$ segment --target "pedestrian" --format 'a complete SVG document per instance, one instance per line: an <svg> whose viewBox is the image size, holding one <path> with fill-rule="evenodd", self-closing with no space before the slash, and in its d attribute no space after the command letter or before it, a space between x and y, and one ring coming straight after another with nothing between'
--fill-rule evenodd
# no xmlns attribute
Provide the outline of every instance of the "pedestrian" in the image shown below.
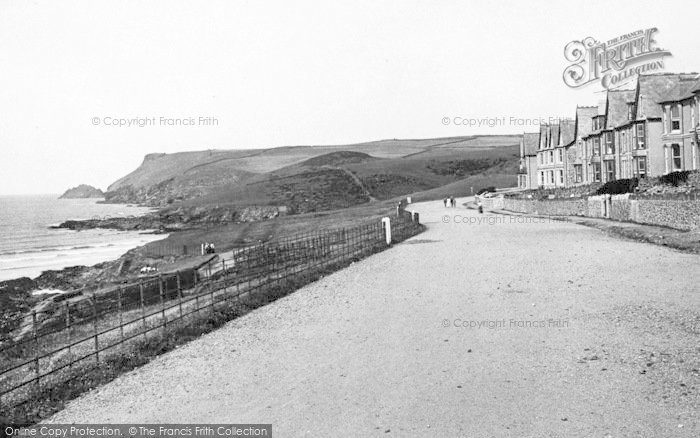
<svg viewBox="0 0 700 438"><path fill-rule="evenodd" d="M447 198L444 198L443 201L444 207L447 207Z"/></svg>
<svg viewBox="0 0 700 438"><path fill-rule="evenodd" d="M454 208L456 207L456 201L453 195L450 199L451 206Z"/></svg>

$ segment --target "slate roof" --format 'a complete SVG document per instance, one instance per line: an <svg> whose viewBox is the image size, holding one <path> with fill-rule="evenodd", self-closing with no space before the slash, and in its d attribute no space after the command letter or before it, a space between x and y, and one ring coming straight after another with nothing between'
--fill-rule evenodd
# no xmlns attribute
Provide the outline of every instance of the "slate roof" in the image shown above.
<svg viewBox="0 0 700 438"><path fill-rule="evenodd" d="M598 106L579 106L576 110L576 132L575 134L577 137L584 138L592 133L592 118L598 115Z"/></svg>
<svg viewBox="0 0 700 438"><path fill-rule="evenodd" d="M536 155L539 147L540 133L523 133L524 156L532 156Z"/></svg>
<svg viewBox="0 0 700 438"><path fill-rule="evenodd" d="M560 140L559 145L566 146L574 141L576 122L573 120L560 120Z"/></svg>
<svg viewBox="0 0 700 438"><path fill-rule="evenodd" d="M628 103L634 102L636 91L634 90L610 90L607 94L607 104L606 127L608 129L612 129L623 125L629 122L628 113Z"/></svg>
<svg viewBox="0 0 700 438"><path fill-rule="evenodd" d="M662 73L658 74L640 75L638 80L637 113L637 118L662 118L662 109L659 103L674 101L683 99L683 95L691 90L698 75L697 73ZM641 99L641 105L638 103Z"/></svg>
<svg viewBox="0 0 700 438"><path fill-rule="evenodd" d="M550 125L551 146L555 148L558 144L559 134L559 124L552 124L553 125Z"/></svg>

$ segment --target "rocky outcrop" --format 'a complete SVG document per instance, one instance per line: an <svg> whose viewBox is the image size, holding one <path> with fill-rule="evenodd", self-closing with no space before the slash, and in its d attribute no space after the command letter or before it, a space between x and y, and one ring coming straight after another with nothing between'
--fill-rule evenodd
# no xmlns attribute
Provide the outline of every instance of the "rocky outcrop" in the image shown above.
<svg viewBox="0 0 700 438"><path fill-rule="evenodd" d="M272 219L280 215L280 210L284 211L287 209L274 206L251 206L242 208L233 206L202 206L200 207L177 207L163 209L158 212L136 217L122 217L80 220L68 220L54 227L79 231L89 229L112 229L124 231L149 231L162 233L186 230L205 225L217 225L240 222L249 222Z"/></svg>
<svg viewBox="0 0 700 438"><path fill-rule="evenodd" d="M105 195L101 190L89 185L83 184L69 189L60 196L59 199L70 199L93 198L103 198Z"/></svg>

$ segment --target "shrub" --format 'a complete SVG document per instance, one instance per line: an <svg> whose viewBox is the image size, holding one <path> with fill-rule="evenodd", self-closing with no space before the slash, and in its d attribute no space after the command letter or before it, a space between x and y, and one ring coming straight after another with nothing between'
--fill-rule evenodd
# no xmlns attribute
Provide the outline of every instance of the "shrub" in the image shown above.
<svg viewBox="0 0 700 438"><path fill-rule="evenodd" d="M618 194L632 193L639 183L639 181L636 177L631 179L620 179L607 182L596 191L596 195L609 194L611 195Z"/></svg>
<svg viewBox="0 0 700 438"><path fill-rule="evenodd" d="M672 185L676 187L687 182L690 171L675 171L660 177L660 182L663 184Z"/></svg>

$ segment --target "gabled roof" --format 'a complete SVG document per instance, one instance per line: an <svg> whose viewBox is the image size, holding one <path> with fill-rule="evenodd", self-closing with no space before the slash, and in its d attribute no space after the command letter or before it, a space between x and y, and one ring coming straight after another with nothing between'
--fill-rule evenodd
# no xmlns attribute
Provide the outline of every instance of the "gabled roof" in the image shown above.
<svg viewBox="0 0 700 438"><path fill-rule="evenodd" d="M540 124L540 128L539 139L540 143L544 142L548 137L549 127L549 125L545 124ZM543 145L546 146L546 144Z"/></svg>
<svg viewBox="0 0 700 438"><path fill-rule="evenodd" d="M610 90L607 92L606 129L612 129L624 125L629 121L628 114L628 103L634 102L635 94L635 90Z"/></svg>
<svg viewBox="0 0 700 438"><path fill-rule="evenodd" d="M551 141L550 142L553 147L557 146L558 145L559 133L559 124L554 124L550 125L550 137Z"/></svg>
<svg viewBox="0 0 700 438"><path fill-rule="evenodd" d="M662 117L662 109L658 103L681 100L683 92L687 92L692 86L691 82L697 79L698 73L660 73L658 74L640 75L638 79L637 96L637 118L658 118Z"/></svg>
<svg viewBox="0 0 700 438"><path fill-rule="evenodd" d="M575 140L575 131L576 123L574 120L566 119L560 121L560 125L559 129L560 133L560 137L559 144L565 146L571 143Z"/></svg>
<svg viewBox="0 0 700 438"><path fill-rule="evenodd" d="M598 106L581 106L576 108L576 132L575 134L577 138L584 138L592 133L592 118L598 115Z"/></svg>
<svg viewBox="0 0 700 438"><path fill-rule="evenodd" d="M524 152L523 150L525 156L532 155L536 155L539 147L540 133L523 133L523 146Z"/></svg>
<svg viewBox="0 0 700 438"><path fill-rule="evenodd" d="M700 79L698 79L693 87L692 87L691 91L694 93L700 93Z"/></svg>
<svg viewBox="0 0 700 438"><path fill-rule="evenodd" d="M660 103L680 101L688 98L693 97L693 90L698 84L698 74L679 74L674 86L658 102Z"/></svg>

